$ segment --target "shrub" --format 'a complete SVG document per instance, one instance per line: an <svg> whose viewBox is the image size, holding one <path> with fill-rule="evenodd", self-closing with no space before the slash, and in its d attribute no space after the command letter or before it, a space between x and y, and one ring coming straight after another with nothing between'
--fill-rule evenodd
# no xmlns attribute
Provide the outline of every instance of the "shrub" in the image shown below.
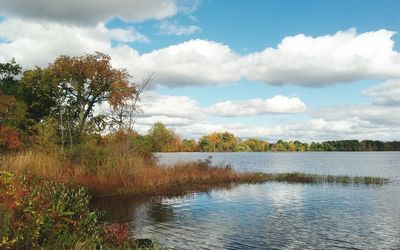
<svg viewBox="0 0 400 250"><path fill-rule="evenodd" d="M98 213L90 210L88 206L90 197L89 197L85 188L72 187L66 184L62 184L51 181L42 181L26 174L18 178L7 172L3 171L0 174L0 222L2 226L0 230L0 249L73 249L71 248L92 249L104 246L111 248L117 248L120 246L133 246L134 244L125 233L120 236L114 234L104 237L110 228L100 223Z"/></svg>

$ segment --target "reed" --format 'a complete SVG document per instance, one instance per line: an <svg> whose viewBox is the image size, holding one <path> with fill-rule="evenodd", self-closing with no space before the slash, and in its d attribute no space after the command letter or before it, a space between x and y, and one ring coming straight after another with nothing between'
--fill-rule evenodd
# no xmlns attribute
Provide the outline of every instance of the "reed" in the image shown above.
<svg viewBox="0 0 400 250"><path fill-rule="evenodd" d="M350 184L354 184L377 185L387 184L389 180L386 178L366 176L355 176L355 177L344 175L337 175L339 176L331 175L326 175L308 174L296 172L291 173L287 173L271 174L270 178L273 181L281 182L298 183L327 183Z"/></svg>
<svg viewBox="0 0 400 250"><path fill-rule="evenodd" d="M285 173L273 174L253 172L237 172L230 167L222 166L213 166L210 159L188 163L181 163L171 167L157 165L156 161L137 155L111 155L95 164L91 164L84 162L75 162L62 159L57 154L45 153L33 151L29 151L21 153L3 156L0 162L0 168L18 174L28 172L32 175L46 179L69 183L79 186L86 186L92 194L108 194L112 193L119 194L170 194L209 187L233 183L262 183L270 181L297 183L330 183L380 185L388 182L386 178L372 177L358 177L308 174L300 173Z"/></svg>

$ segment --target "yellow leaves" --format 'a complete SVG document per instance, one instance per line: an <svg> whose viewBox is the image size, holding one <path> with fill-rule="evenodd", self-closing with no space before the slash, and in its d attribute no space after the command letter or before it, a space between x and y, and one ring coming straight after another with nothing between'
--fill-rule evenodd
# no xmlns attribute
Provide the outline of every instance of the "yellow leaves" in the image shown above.
<svg viewBox="0 0 400 250"><path fill-rule="evenodd" d="M10 239L8 235L4 236L3 236L0 242L0 249L10 249L14 247L17 242L17 239L16 238L12 238Z"/></svg>

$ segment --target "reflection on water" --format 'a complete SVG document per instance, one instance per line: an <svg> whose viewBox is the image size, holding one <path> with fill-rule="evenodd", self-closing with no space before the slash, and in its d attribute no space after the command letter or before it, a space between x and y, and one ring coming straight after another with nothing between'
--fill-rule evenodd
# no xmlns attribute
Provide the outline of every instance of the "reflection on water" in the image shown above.
<svg viewBox="0 0 400 250"><path fill-rule="evenodd" d="M363 249L400 249L400 186L397 180L385 186L321 185L313 185L274 183L268 183L260 185L241 185L228 189L219 189L204 193L196 193L189 196L165 198L152 198L106 197L96 200L96 207L107 210L109 218L130 223L132 236L155 239L168 248L183 249L331 249L340 248ZM359 156L344 154L344 158L351 161L339 169L351 168L345 171L334 174L357 173L361 175L370 175L378 169L382 173L377 175L399 180L399 171L400 154L396 153L374 155L382 159L368 161L375 166L365 165L365 160ZM316 173L322 173L318 166L327 169L320 163L329 161L306 156L306 160L302 159L297 168L303 168L306 161ZM252 158L258 161L266 156L255 157L250 154L246 160L240 160L247 163L244 167L251 165ZM283 166L265 165L257 168L277 169ZM345 162L339 159L340 153L336 153L334 159ZM231 155L225 159L232 161ZM233 166L240 168L238 164ZM281 157L286 158L284 153Z"/></svg>

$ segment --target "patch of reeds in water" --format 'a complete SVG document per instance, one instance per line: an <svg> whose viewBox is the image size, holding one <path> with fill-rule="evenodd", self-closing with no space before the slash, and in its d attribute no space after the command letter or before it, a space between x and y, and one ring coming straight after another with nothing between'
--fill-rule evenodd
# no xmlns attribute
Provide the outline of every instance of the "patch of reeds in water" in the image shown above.
<svg viewBox="0 0 400 250"><path fill-rule="evenodd" d="M385 178L369 176L353 176L355 177L344 175L322 175L301 173L297 172L287 173L270 174L270 180L273 181L295 183L327 183L350 184L355 184L376 185L380 185L388 183L389 179Z"/></svg>

